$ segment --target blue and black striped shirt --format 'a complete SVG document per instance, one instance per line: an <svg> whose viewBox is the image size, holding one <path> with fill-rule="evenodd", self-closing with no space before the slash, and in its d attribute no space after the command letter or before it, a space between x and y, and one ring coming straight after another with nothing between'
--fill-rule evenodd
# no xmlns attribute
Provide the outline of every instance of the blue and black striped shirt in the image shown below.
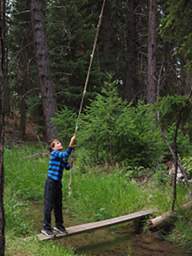
<svg viewBox="0 0 192 256"><path fill-rule="evenodd" d="M51 152L50 157L49 165L48 170L48 177L52 179L52 180L59 181L62 179L63 171L65 169L69 170L71 166L70 165L68 162L68 159L70 155L73 150L73 148L72 147L68 147L66 151L59 151L55 150Z"/></svg>

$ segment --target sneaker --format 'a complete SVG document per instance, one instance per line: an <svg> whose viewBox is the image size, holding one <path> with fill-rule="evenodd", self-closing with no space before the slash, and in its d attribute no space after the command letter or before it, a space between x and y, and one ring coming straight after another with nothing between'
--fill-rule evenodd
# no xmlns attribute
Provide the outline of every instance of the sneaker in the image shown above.
<svg viewBox="0 0 192 256"><path fill-rule="evenodd" d="M50 229L42 229L41 232L42 234L50 238L53 238L54 236L54 234L52 230Z"/></svg>
<svg viewBox="0 0 192 256"><path fill-rule="evenodd" d="M52 229L57 233L55 234L67 234L67 232L64 226L57 226Z"/></svg>

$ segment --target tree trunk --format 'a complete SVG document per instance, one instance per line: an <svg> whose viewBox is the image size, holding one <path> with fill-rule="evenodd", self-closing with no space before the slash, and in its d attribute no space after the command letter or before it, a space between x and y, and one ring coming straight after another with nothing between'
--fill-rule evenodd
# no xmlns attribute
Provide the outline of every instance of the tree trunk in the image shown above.
<svg viewBox="0 0 192 256"><path fill-rule="evenodd" d="M137 69L137 54L136 39L137 35L136 28L136 13L137 1L135 0L130 0L132 1L128 1L127 6L128 4L127 19L127 56L126 54L127 62L127 70L125 86L124 91L124 97L129 101L136 99L136 96L138 92L138 88Z"/></svg>
<svg viewBox="0 0 192 256"><path fill-rule="evenodd" d="M33 50L33 45L31 43L33 39L31 32L32 29L30 21L31 20L31 16L29 12L27 12L23 15L22 11L29 10L30 10L30 1L26 0L20 0L20 7L18 3L18 12L20 9L21 13L21 14L17 15L18 21L22 23L27 24L22 26L23 28L23 32L21 36L20 34L20 41L21 41L17 60L18 65L17 78L17 91L19 95L19 104L20 122L19 126L20 136L23 141L25 138L26 133L27 117L27 99L28 93L27 95L28 90L33 88L33 83L30 82L29 71L29 61L33 58L34 48ZM19 41L19 37L17 40Z"/></svg>
<svg viewBox="0 0 192 256"><path fill-rule="evenodd" d="M150 103L154 103L156 100L157 89L156 82L156 22L157 8L157 4L156 0L149 0L149 11L148 30L148 74L147 93L147 102Z"/></svg>
<svg viewBox="0 0 192 256"><path fill-rule="evenodd" d="M46 133L46 139L49 140L55 137L56 135L56 129L54 125L52 124L51 120L54 115L56 111L56 102L54 92L54 85L50 78L49 73L49 72L48 49L46 35L45 37L45 32L43 26L43 18L41 10L41 4L39 0L31 0L31 11L32 25L34 38L36 57L41 88L42 103L43 107L43 112L45 121Z"/></svg>
<svg viewBox="0 0 192 256"><path fill-rule="evenodd" d="M3 201L4 189L4 178L3 159L3 155L4 135L4 106L3 102L4 96L4 80L5 82L4 76L5 68L4 70L5 62L4 40L5 32L5 25L4 21L5 21L4 17L5 9L5 1L0 1L0 256L4 256L5 252L5 245L4 226L5 222L4 217L4 205Z"/></svg>

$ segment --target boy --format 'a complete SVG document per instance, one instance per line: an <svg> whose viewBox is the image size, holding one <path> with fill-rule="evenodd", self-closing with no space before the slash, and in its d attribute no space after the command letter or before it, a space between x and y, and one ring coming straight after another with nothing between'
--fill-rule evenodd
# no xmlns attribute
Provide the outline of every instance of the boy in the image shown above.
<svg viewBox="0 0 192 256"><path fill-rule="evenodd" d="M63 171L65 169L69 170L71 167L69 163L68 164L68 159L75 146L76 142L75 134L71 139L68 148L63 152L63 146L59 140L55 139L50 143L50 158L48 170L48 176L45 184L44 201L44 219L43 228L40 232L51 238L54 236L53 230L54 231L60 234L67 233L63 224L62 205L62 183L61 183ZM51 213L53 209L54 211L56 228L52 229L51 224Z"/></svg>

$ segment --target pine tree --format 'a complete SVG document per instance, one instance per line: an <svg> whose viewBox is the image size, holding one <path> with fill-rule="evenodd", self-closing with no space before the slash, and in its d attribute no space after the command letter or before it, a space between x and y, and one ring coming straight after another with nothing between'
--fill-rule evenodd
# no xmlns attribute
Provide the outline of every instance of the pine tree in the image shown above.
<svg viewBox="0 0 192 256"><path fill-rule="evenodd" d="M89 3L86 1L70 1L54 0L49 2L47 20L47 29L50 58L50 65L53 79L56 84L57 99L59 106L67 105L76 109L79 107L80 99L85 81L87 71L95 33L96 25L98 21L98 17L101 6L101 0L97 3ZM91 74L90 85L91 90L88 90L88 96L90 96L91 92L96 90L96 86L100 86L100 73L97 60L94 60Z"/></svg>
<svg viewBox="0 0 192 256"><path fill-rule="evenodd" d="M41 9L41 4L39 0L31 0L31 14L33 33L35 47L35 51L38 69L39 78L41 87L41 92L43 111L45 123L46 138L48 141L56 136L56 128L51 120L56 112L57 105L56 107L55 91L54 84L50 77L49 64L48 53L48 49L46 36L43 24L43 17Z"/></svg>
<svg viewBox="0 0 192 256"><path fill-rule="evenodd" d="M147 102L149 103L153 103L156 101L157 95L157 87L156 68L156 61L157 49L157 45L156 41L157 37L156 30L157 32L157 4L156 0L149 0L149 11L148 36L148 74L147 93Z"/></svg>
<svg viewBox="0 0 192 256"><path fill-rule="evenodd" d="M34 94L35 90L36 90L34 85L36 81L33 83L34 78L30 77L30 73L33 74L32 70L34 53L33 48L32 38L31 31L30 6L30 2L27 0L16 0L12 2L12 10L10 18L11 19L11 23L9 27L8 45L9 49L9 81L10 85L9 92L10 96L16 104L16 106L11 106L13 112L18 111L20 115L20 123L19 127L21 138L24 138L25 136L27 117L27 111L28 107L27 100L29 96ZM31 89L34 88L34 91Z"/></svg>
<svg viewBox="0 0 192 256"><path fill-rule="evenodd" d="M138 1L134 0L128 1L127 2L127 41L127 56L126 54L127 62L126 82L125 85L125 96L127 100L132 101L130 100L136 99L138 88L138 81L137 77L138 73L137 68L138 70L137 55L138 55L137 50L137 36L136 23L137 21L136 12L138 4Z"/></svg>
<svg viewBox="0 0 192 256"><path fill-rule="evenodd" d="M167 1L161 1L161 4L163 15L161 23L161 37L163 41L164 45L167 59L166 72L166 77L167 83L165 88L164 93L188 94L190 90L191 84L192 57L191 47L192 41L191 33L192 33L190 25L192 21L192 1L181 0L179 1L169 0ZM171 83L172 87L170 85Z"/></svg>

